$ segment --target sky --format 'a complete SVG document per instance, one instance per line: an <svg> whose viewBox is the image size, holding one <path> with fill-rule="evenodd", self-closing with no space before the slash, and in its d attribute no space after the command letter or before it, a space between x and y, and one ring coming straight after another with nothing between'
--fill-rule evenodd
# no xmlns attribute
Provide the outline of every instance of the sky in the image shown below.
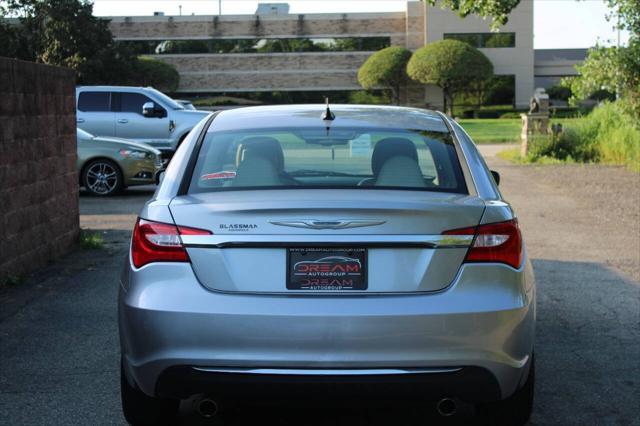
<svg viewBox="0 0 640 426"><path fill-rule="evenodd" d="M584 48L593 46L599 41L603 44L615 44L617 40L617 31L613 29L613 24L605 19L608 9L603 0L520 0L524 1L534 1L534 48L539 49L564 48ZM214 15L218 13L218 0L94 0L94 14L101 16L123 16L152 15L154 11L161 11L168 15L178 15L182 5L182 15ZM288 0L291 7L289 13L329 13L405 11L405 0ZM221 0L222 14L254 14L258 0ZM623 45L628 39L628 34L622 31L621 38ZM264 3L287 2L287 0L262 0Z"/></svg>

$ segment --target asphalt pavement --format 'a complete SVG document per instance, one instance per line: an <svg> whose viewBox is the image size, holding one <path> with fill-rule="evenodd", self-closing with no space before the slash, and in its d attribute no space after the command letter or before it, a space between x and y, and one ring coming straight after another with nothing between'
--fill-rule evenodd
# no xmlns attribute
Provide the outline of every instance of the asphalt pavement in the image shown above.
<svg viewBox="0 0 640 426"><path fill-rule="evenodd" d="M502 191L516 209L534 266L538 285L537 374L535 410L531 425L640 425L640 218L640 176L619 168L592 166L556 166L532 167L511 165L490 157L488 163L502 174ZM26 282L0 290L0 425L93 425L124 424L120 409L116 299L118 276L128 248L128 240L137 212L155 188L147 187L128 190L118 197L103 199L80 195L81 226L103 233L105 248L92 250L79 249L31 276ZM440 419L417 408L368 408L299 410L285 403L280 407L264 408L238 407L228 417L229 424L331 425L404 424L440 424ZM183 404L183 424L207 424L192 414L189 402ZM470 424L470 410L465 410L449 423Z"/></svg>

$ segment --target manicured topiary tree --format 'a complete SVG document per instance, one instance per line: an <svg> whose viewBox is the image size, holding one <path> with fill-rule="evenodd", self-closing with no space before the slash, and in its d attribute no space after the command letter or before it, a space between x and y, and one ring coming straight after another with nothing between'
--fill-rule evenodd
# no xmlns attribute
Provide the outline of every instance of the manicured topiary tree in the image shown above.
<svg viewBox="0 0 640 426"><path fill-rule="evenodd" d="M408 62L407 69L408 76L414 80L424 84L432 84L441 88L443 92L445 110L449 115L453 115L453 108L456 95L476 89L481 84L488 81L493 75L493 65L484 54L474 47L466 43L455 40L442 40L430 44L416 51Z"/></svg>
<svg viewBox="0 0 640 426"><path fill-rule="evenodd" d="M382 49L376 52L369 57L360 68L358 74L358 81L363 88L367 89L382 88L389 91L392 102L399 105L400 97L400 89L407 82L406 66L411 56L411 52L403 47L395 46Z"/></svg>

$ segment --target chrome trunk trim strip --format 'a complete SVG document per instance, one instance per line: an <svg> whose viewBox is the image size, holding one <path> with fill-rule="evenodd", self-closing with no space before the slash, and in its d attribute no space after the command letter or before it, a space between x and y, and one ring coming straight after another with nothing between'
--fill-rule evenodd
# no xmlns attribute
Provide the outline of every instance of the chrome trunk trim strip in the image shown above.
<svg viewBox="0 0 640 426"><path fill-rule="evenodd" d="M186 247L230 248L253 247L314 247L318 246L333 247L345 245L363 247L404 247L427 248L465 248L469 247L474 237L473 235L267 235L263 234L231 235L206 235L202 236L182 235L181 239Z"/></svg>
<svg viewBox="0 0 640 426"><path fill-rule="evenodd" d="M343 229L373 226L380 225L386 223L386 221L374 220L352 220L348 219L344 220L323 220L302 219L298 220L270 221L273 225L293 227L297 228L316 229L320 230L325 229Z"/></svg>
<svg viewBox="0 0 640 426"><path fill-rule="evenodd" d="M376 369L293 369L259 368L227 368L205 367L192 367L193 370L204 372L217 373L247 374L262 375L280 375L325 376L354 376L377 375L395 375L418 374L435 374L456 372L462 370L462 368L398 368Z"/></svg>

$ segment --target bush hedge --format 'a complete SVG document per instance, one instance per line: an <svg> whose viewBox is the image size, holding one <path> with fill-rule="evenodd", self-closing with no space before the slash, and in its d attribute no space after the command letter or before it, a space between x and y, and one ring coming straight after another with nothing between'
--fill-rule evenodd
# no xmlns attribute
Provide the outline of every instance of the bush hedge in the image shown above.
<svg viewBox="0 0 640 426"><path fill-rule="evenodd" d="M534 162L547 158L552 158L565 161L592 162L626 165L633 170L640 171L640 126L626 105L619 101L612 103L605 103L597 107L589 114L556 136L542 136L534 139L530 145L528 161Z"/></svg>
<svg viewBox="0 0 640 426"><path fill-rule="evenodd" d="M147 57L139 57L135 64L135 70L134 77L135 83L144 86L151 86L161 91L172 93L178 89L180 78L179 74L175 67L162 61Z"/></svg>

